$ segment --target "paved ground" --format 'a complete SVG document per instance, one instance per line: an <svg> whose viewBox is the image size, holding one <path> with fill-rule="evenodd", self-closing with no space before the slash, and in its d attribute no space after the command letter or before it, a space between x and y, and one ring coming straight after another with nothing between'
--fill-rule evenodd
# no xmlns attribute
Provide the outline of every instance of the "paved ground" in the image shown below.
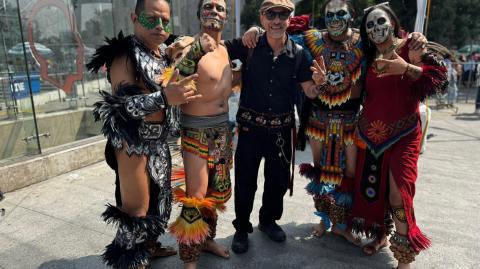
<svg viewBox="0 0 480 269"><path fill-rule="evenodd" d="M6 215L0 218L0 268L40 268L44 269L63 268L104 268L99 257L103 247L111 241L115 231L103 223L99 217L106 203L113 202L114 175L104 163L99 163L8 194L0 206L6 209ZM414 268L480 268L480 261L478 233L480 226L480 180L480 117L472 114L474 105L462 105L457 116L450 110L433 111L430 132L433 136L428 142L428 149L422 156L419 164L420 172L416 200L416 213L420 227L432 238L433 246L417 258ZM318 220L313 215L312 201L302 188L307 182L298 176L294 196L285 198L285 209L284 216L280 223L288 235L287 242L282 244L274 243L256 229L250 237L251 250L245 255L232 255L229 261L206 254L201 259L199 268L393 268L394 261L389 251L385 250L373 257L365 257L358 248L347 244L345 240L329 235L319 239L310 236L312 223ZM229 201L227 212L220 216L218 239L221 244L230 245L234 231L230 223L234 218L232 201ZM152 268L182 268L177 256L153 262ZM259 178L259 189L252 219L255 227L258 223L257 213L260 206L263 174ZM309 161L309 152L299 153L298 162ZM174 245L174 240L168 234L164 240ZM175 209L171 216L177 216L179 209Z"/></svg>

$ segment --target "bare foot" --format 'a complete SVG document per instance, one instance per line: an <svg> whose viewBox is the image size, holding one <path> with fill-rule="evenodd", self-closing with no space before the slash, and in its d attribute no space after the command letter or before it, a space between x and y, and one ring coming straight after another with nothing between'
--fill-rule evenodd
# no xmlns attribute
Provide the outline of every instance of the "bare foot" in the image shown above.
<svg viewBox="0 0 480 269"><path fill-rule="evenodd" d="M312 236L313 235L317 237L321 237L325 234L326 230L325 226L323 222L320 222L320 223L313 226Z"/></svg>
<svg viewBox="0 0 480 269"><path fill-rule="evenodd" d="M217 243L213 240L207 240L205 243L203 250L203 251L211 253L220 257L226 258L227 260L230 256L230 253L228 249L224 246Z"/></svg>
<svg viewBox="0 0 480 269"><path fill-rule="evenodd" d="M376 239L366 245L362 248L363 253L368 256L371 256L375 254L381 249L387 246L387 237L385 236L380 239Z"/></svg>
<svg viewBox="0 0 480 269"><path fill-rule="evenodd" d="M340 229L335 225L333 225L332 230L333 233L340 236L344 237L347 241L355 245L356 246L360 246L361 244L361 239L355 236L349 231Z"/></svg>
<svg viewBox="0 0 480 269"><path fill-rule="evenodd" d="M398 264L397 268L400 269L410 269L410 264L398 263Z"/></svg>
<svg viewBox="0 0 480 269"><path fill-rule="evenodd" d="M196 269L196 262L192 262L188 263L185 263L184 266L185 269Z"/></svg>

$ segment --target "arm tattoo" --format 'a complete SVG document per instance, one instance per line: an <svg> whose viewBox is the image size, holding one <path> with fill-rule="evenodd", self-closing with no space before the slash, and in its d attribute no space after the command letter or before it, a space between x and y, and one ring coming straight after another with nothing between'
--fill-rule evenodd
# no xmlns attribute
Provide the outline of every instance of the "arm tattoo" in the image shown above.
<svg viewBox="0 0 480 269"><path fill-rule="evenodd" d="M177 64L176 68L178 68L181 75L185 77L190 75L196 72L198 63L202 57L206 54L203 49L201 45L200 40L196 40L191 46L190 50L182 60Z"/></svg>
<svg viewBox="0 0 480 269"><path fill-rule="evenodd" d="M421 76L423 71L422 68L414 65L408 64L406 69L405 74L408 78L412 80L416 80Z"/></svg>

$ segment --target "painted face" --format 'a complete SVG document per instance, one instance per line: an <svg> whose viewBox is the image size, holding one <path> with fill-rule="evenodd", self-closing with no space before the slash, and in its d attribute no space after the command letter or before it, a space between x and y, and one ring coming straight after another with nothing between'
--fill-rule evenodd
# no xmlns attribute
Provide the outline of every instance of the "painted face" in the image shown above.
<svg viewBox="0 0 480 269"><path fill-rule="evenodd" d="M326 27L329 33L333 36L339 36L344 33L347 29L349 24L349 20L351 19L351 15L345 2L340 0L333 0L327 4L325 12L325 21Z"/></svg>
<svg viewBox="0 0 480 269"><path fill-rule="evenodd" d="M389 36L393 33L393 26L391 21L387 13L380 9L374 9L368 16L366 22L366 31L370 40L376 44L380 44L386 41Z"/></svg>
<svg viewBox="0 0 480 269"><path fill-rule="evenodd" d="M216 30L221 30L226 22L227 18L227 12L226 5L225 1L221 0L205 0L200 11L200 20L203 26L209 29Z"/></svg>
<svg viewBox="0 0 480 269"><path fill-rule="evenodd" d="M163 21L161 17L155 16L149 14L145 11L142 11L139 16L138 20L141 26L148 30L151 30L155 28L160 25L161 25L164 31L168 33L171 33L171 27L169 22L165 21Z"/></svg>

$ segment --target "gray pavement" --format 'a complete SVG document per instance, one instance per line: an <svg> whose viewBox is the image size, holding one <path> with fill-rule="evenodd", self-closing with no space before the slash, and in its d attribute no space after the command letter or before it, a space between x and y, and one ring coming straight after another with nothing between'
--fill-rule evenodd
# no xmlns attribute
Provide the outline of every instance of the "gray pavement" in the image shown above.
<svg viewBox="0 0 480 269"><path fill-rule="evenodd" d="M114 173L102 162L11 193L7 193L4 201L0 203L0 208L6 208L6 215L0 218L0 268L40 268L45 269L62 268L105 268L98 256L113 237L115 230L101 221L100 216L106 203L114 203ZM415 201L418 224L432 240L432 247L418 256L413 268L480 268L480 246L478 234L480 227L480 176L480 117L472 114L474 109L472 104L461 104L457 116L450 110L433 111L429 132L434 135L428 142L427 150L420 158L419 167L420 173ZM307 181L297 176L293 197L285 197L285 209L283 218L279 223L287 233L287 241L282 244L274 243L255 228L250 238L250 251L242 255L233 254L228 261L208 254L203 254L198 268L392 268L396 264L387 248L372 257L363 256L360 249L349 244L345 240L328 234L321 238L311 237L312 224L319 220L314 216L311 197L306 195L303 189ZM231 222L234 218L233 201L229 201L227 212L220 215L217 237L220 243L230 246L234 231ZM183 268L176 256L152 262L152 268ZM257 226L263 183L263 171L261 171L252 222ZM311 160L308 152L298 153L297 163ZM163 241L175 245L175 240L167 234ZM176 217L179 213L177 206L171 216Z"/></svg>

